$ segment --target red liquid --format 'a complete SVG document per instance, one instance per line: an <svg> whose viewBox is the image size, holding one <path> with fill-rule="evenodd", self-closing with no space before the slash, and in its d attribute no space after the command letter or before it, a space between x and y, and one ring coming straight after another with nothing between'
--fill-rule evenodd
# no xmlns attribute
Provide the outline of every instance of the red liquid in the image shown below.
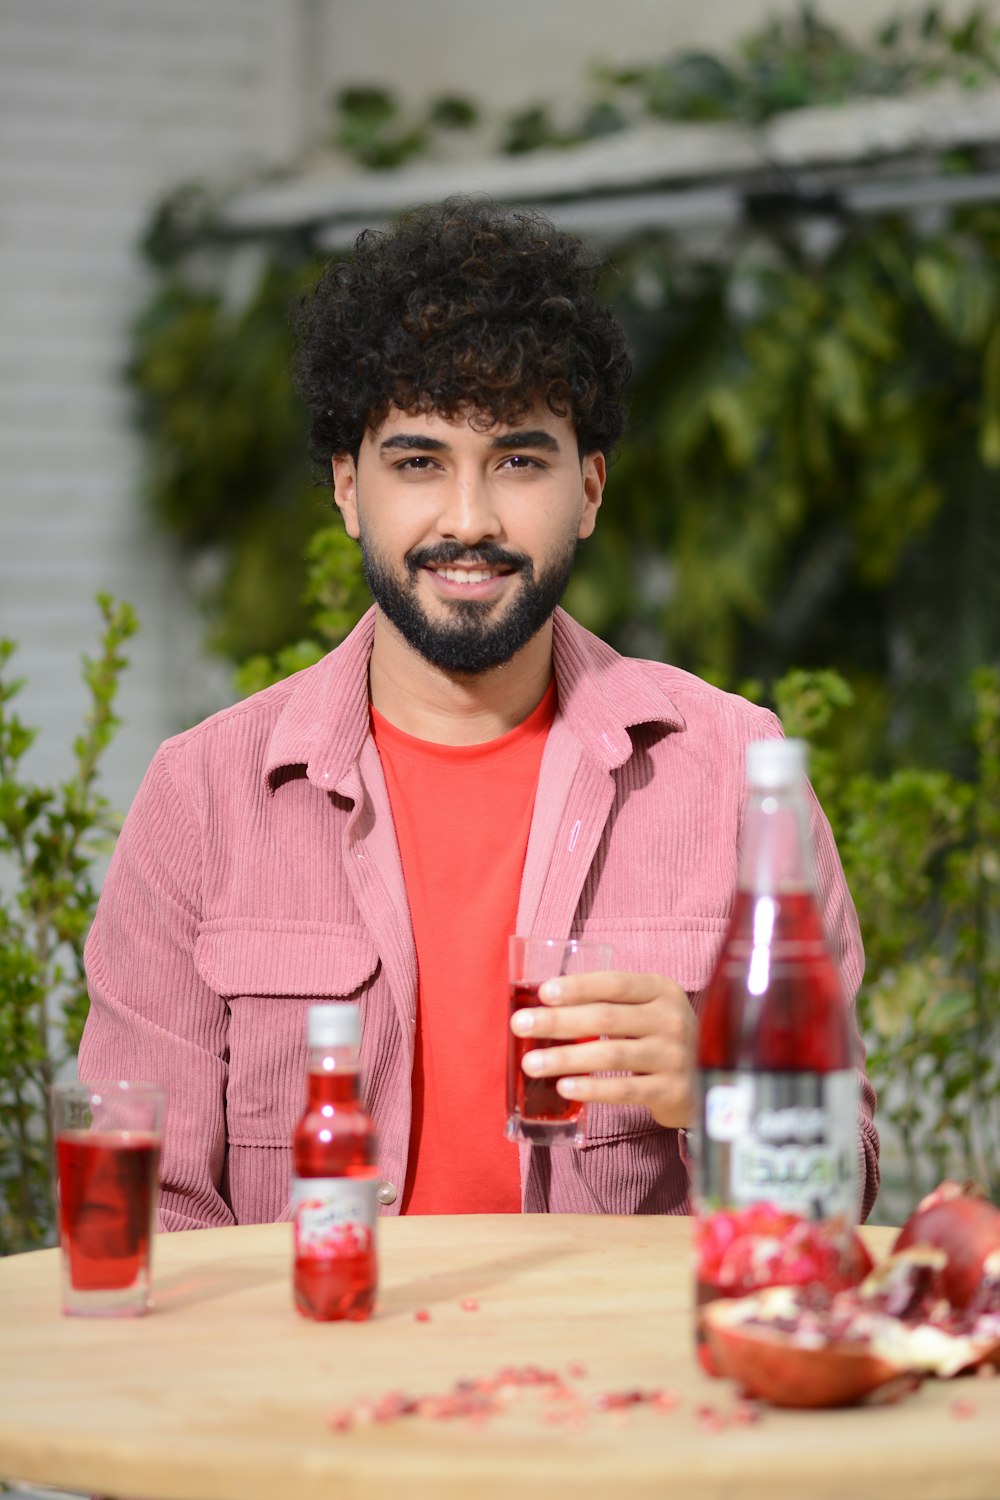
<svg viewBox="0 0 1000 1500"><path fill-rule="evenodd" d="M93 1131L68 1131L59 1136L56 1143L59 1189L60 1236L68 1261L71 1285L78 1291L105 1291L131 1288L148 1262L151 1230L156 1201L159 1151L157 1140L134 1131L126 1135Z"/></svg>
<svg viewBox="0 0 1000 1500"><path fill-rule="evenodd" d="M699 1023L698 1067L716 1069L752 1068L763 1071L828 1072L853 1067L848 1021L837 972L826 947L821 920L808 892L784 893L771 898L776 908L766 970L760 966L753 994L747 984L753 948L755 906L759 898L743 890L737 894L726 946L700 1008Z"/></svg>
<svg viewBox="0 0 1000 1500"><path fill-rule="evenodd" d="M378 1175L375 1160L375 1137L372 1124L359 1099L358 1074L342 1069L326 1073L310 1072L307 1110L297 1126L293 1140L294 1175L298 1178L341 1178L375 1180ZM373 1236L358 1236L367 1242L353 1253L348 1243L342 1244L335 1254L295 1254L293 1284L296 1306L303 1315L319 1321L367 1319L373 1308L377 1284L377 1263Z"/></svg>
<svg viewBox="0 0 1000 1500"><path fill-rule="evenodd" d="M566 1043L539 1037L517 1037L508 1027L508 1088L507 1115L517 1114L524 1121L568 1123L578 1121L582 1108L582 1103L564 1098L556 1091L556 1078L532 1078L523 1072L522 1061L527 1052ZM538 997L539 984L517 983L510 987L510 1016L518 1009L538 1008L542 1005Z"/></svg>

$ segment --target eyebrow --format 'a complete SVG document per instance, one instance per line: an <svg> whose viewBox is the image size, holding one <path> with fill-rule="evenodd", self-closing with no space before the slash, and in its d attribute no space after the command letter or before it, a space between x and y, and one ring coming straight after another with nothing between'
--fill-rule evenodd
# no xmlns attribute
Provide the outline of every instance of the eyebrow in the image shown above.
<svg viewBox="0 0 1000 1500"><path fill-rule="evenodd" d="M501 434L491 440L490 447L498 451L532 449L553 452L559 452L559 444L555 437L545 429L514 431ZM397 433L380 442L379 453L396 450L431 452L450 452L450 445L442 440L418 434Z"/></svg>

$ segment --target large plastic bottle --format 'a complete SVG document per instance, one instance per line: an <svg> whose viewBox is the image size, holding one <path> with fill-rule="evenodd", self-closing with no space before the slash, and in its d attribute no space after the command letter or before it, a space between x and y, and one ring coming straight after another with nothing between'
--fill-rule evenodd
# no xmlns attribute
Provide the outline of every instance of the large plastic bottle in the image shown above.
<svg viewBox="0 0 1000 1500"><path fill-rule="evenodd" d="M700 1111L696 1140L696 1267L698 1304L780 1282L851 1279L847 1264L858 1207L858 1087L849 1014L815 897L806 785L806 746L801 740L756 741L747 747L747 776L750 794L741 841L737 892L724 944L700 1009L697 1059Z"/></svg>
<svg viewBox="0 0 1000 1500"><path fill-rule="evenodd" d="M310 1006L308 1018L308 1091L306 1107L293 1136L292 1208L294 1239L294 1298L300 1313L315 1320L363 1320L371 1314L376 1294L377 1270L375 1234L377 1177L375 1127L361 1100L359 1064L360 1020L358 1005L343 1002Z"/></svg>

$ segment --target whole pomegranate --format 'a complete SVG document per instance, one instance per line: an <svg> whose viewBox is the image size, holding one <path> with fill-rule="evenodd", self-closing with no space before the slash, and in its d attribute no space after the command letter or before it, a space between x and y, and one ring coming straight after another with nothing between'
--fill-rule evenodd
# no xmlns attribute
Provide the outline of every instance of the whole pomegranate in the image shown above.
<svg viewBox="0 0 1000 1500"><path fill-rule="evenodd" d="M941 1290L956 1309L965 1309L987 1276L987 1259L1000 1255L1000 1211L970 1185L945 1180L921 1201L915 1211L904 1224L893 1246L893 1253L919 1245L935 1247L945 1253L946 1262L941 1272ZM991 1258L991 1272L998 1262Z"/></svg>

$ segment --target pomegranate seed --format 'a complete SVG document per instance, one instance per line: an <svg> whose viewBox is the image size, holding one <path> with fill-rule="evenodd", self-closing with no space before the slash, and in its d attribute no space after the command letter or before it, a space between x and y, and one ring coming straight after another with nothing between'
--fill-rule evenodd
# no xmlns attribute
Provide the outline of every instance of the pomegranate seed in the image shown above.
<svg viewBox="0 0 1000 1500"><path fill-rule="evenodd" d="M739 1425L752 1425L761 1421L761 1413L759 1408L748 1403L743 1402L734 1407L731 1414L732 1421Z"/></svg>
<svg viewBox="0 0 1000 1500"><path fill-rule="evenodd" d="M431 1317L429 1310L425 1308L422 1308L415 1311L414 1316L415 1321L422 1322L429 1322Z"/></svg>
<svg viewBox="0 0 1000 1500"><path fill-rule="evenodd" d="M680 1402L680 1397L674 1390L665 1389L656 1392L653 1396L651 1403L655 1409L662 1411L671 1411L677 1408Z"/></svg>
<svg viewBox="0 0 1000 1500"><path fill-rule="evenodd" d="M479 1311L479 1306L478 1301L473 1298L464 1298L460 1303L461 1309L467 1311Z"/></svg>
<svg viewBox="0 0 1000 1500"><path fill-rule="evenodd" d="M567 1367L568 1374L575 1378L583 1378L587 1376L588 1372L587 1366L579 1361L572 1361Z"/></svg>
<svg viewBox="0 0 1000 1500"><path fill-rule="evenodd" d="M696 1416L699 1426L706 1431L715 1433L723 1431L727 1425L727 1419L722 1413L710 1406L702 1406L697 1409Z"/></svg>
<svg viewBox="0 0 1000 1500"><path fill-rule="evenodd" d="M952 1402L951 1407L951 1413L954 1418L958 1420L966 1420L974 1416L977 1411L976 1403L966 1398L961 1398Z"/></svg>

